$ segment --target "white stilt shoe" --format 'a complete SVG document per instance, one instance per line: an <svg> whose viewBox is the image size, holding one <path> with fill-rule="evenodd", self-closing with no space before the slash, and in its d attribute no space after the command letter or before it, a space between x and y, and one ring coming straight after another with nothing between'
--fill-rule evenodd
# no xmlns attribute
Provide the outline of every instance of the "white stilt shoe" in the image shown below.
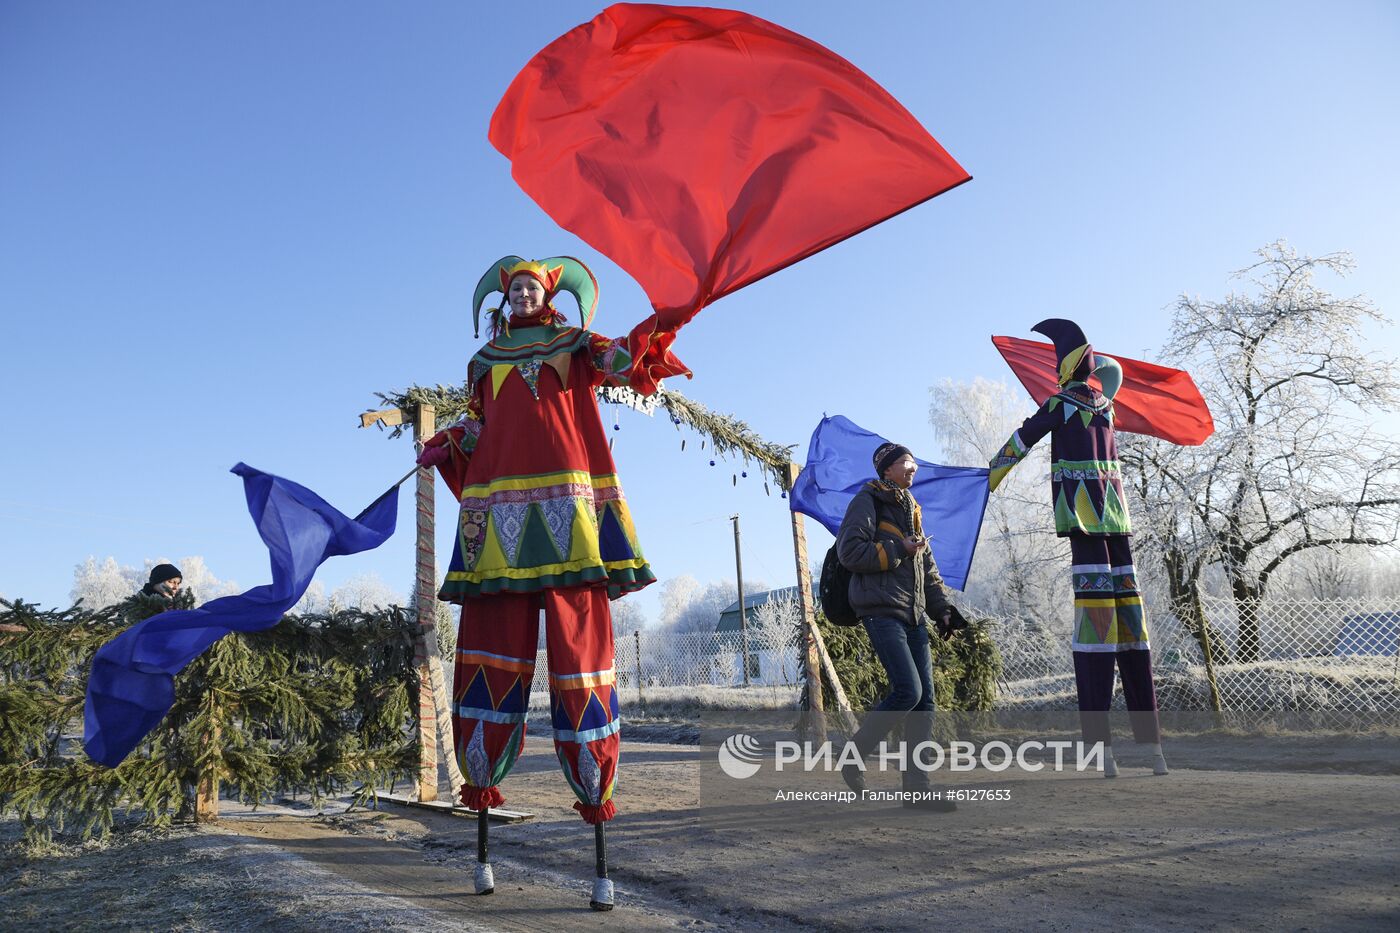
<svg viewBox="0 0 1400 933"><path fill-rule="evenodd" d="M612 910L614 906L614 886L612 880L605 878L595 878L590 903L591 908L598 911Z"/></svg>

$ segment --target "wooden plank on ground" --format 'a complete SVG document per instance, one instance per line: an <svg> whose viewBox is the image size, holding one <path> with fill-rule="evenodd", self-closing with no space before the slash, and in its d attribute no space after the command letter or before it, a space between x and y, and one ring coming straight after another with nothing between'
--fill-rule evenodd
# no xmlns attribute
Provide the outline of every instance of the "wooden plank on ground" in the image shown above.
<svg viewBox="0 0 1400 933"><path fill-rule="evenodd" d="M446 800L421 801L407 794L393 793L379 793L376 797L403 806L414 807L465 818L477 818L478 812L463 806L456 805ZM493 822L516 823L533 819L533 814L526 812L506 809L494 808L489 810L488 816Z"/></svg>

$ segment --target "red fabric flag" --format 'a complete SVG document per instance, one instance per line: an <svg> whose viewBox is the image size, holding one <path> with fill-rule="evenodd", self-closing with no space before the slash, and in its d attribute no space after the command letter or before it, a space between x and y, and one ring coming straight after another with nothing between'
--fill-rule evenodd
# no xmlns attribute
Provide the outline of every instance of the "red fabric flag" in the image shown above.
<svg viewBox="0 0 1400 933"><path fill-rule="evenodd" d="M1116 429L1144 434L1185 446L1201 445L1214 431L1213 419L1206 404L1188 372L1106 353L1122 366L1124 383L1114 400ZM1057 392L1057 363L1053 344L995 335L991 340L1038 405Z"/></svg>
<svg viewBox="0 0 1400 933"><path fill-rule="evenodd" d="M617 263L643 286L656 312L631 333L635 381L687 371L668 351L675 332L705 305L969 180L970 176L891 95L853 65L813 41L746 13L707 8L618 3L548 45L518 73L493 115L488 138L511 161L514 180L556 221Z"/></svg>

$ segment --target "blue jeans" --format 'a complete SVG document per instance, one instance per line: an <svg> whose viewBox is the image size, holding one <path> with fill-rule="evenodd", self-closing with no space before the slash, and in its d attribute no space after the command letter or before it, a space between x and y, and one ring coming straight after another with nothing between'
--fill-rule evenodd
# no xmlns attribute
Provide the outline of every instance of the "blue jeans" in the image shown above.
<svg viewBox="0 0 1400 933"><path fill-rule="evenodd" d="M861 756L869 756L884 737L900 725L909 756L916 744L932 740L934 702L928 629L925 625L909 626L897 618L869 617L861 620L875 652L885 670L891 691L865 718L852 740ZM928 773L915 769L905 772L903 782L906 789L928 786Z"/></svg>

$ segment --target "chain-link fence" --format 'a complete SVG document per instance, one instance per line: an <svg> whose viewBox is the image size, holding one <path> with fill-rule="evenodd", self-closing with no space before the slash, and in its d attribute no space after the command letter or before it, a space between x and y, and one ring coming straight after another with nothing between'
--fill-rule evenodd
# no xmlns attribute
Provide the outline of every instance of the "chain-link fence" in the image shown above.
<svg viewBox="0 0 1400 933"><path fill-rule="evenodd" d="M1202 610L1213 634L1210 665L1200 641L1169 613L1150 613L1149 624L1159 705L1165 710L1212 710L1212 679L1223 711L1266 712L1400 713L1400 600L1368 599L1329 600L1265 599L1241 609L1231 597L1202 597ZM1036 710L1075 709L1076 694L1068 631L1052 632L1020 619L1000 619L993 622L993 635L1004 660L998 702L1001 706Z"/></svg>
<svg viewBox="0 0 1400 933"><path fill-rule="evenodd" d="M617 638L615 662L618 688L677 686L795 686L801 683L804 671L794 632L766 629L749 631L747 640L748 678L744 676L745 641L739 632L713 632L673 633L640 631Z"/></svg>
<svg viewBox="0 0 1400 933"><path fill-rule="evenodd" d="M740 632L673 632L644 630L616 635L614 667L619 698L634 710L641 708L661 715L683 712L699 703L708 708L783 708L796 706L805 671L797 643L795 625L787 628L757 627L748 631L748 679L744 678L745 643ZM531 697L531 708L536 711L548 708L547 648L542 645L536 657L536 672ZM444 656L443 665L449 685L452 681L453 667L450 653Z"/></svg>
<svg viewBox="0 0 1400 933"><path fill-rule="evenodd" d="M1202 597L1202 609L1213 633L1211 664L1207 664L1201 641L1168 612L1148 611L1158 703L1163 710L1203 711L1214 709L1212 682L1222 711L1246 713L1400 714L1400 600L1368 599L1331 600L1265 599L1242 614L1232 597ZM744 642L740 632L674 632L647 630L617 635L615 654L616 683L623 702L683 706L687 700L740 709L751 704L767 708L795 703L805 674L794 623L752 626L748 633L748 679L744 677ZM992 619L989 626L1003 662L996 703L999 708L1030 710L1075 710L1077 698L1067 616L1060 631L1020 619ZM532 706L548 705L544 679L538 677ZM537 670L548 670L543 647L537 659ZM1121 692L1113 702L1121 709Z"/></svg>

